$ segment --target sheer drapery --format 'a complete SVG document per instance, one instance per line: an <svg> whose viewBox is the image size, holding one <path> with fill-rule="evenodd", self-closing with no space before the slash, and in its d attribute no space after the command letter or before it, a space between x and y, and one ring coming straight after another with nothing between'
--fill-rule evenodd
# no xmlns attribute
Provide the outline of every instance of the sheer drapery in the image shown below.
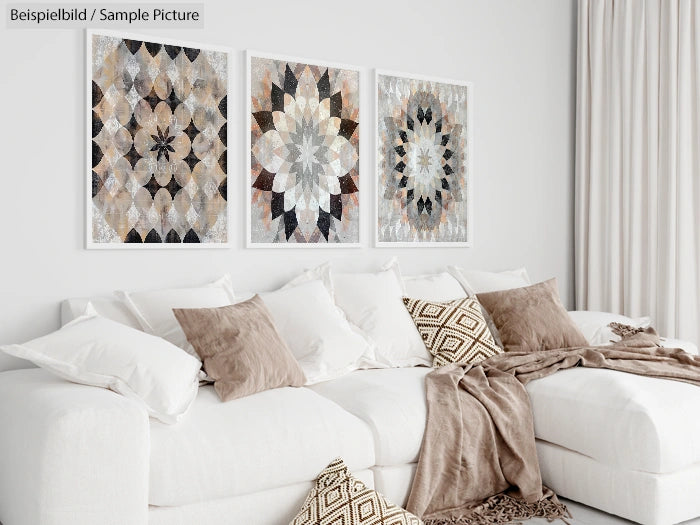
<svg viewBox="0 0 700 525"><path fill-rule="evenodd" d="M576 301L578 309L605 310L634 316L651 315L661 334L699 341L700 305L700 72L700 0L579 0L578 43L576 189Z"/></svg>

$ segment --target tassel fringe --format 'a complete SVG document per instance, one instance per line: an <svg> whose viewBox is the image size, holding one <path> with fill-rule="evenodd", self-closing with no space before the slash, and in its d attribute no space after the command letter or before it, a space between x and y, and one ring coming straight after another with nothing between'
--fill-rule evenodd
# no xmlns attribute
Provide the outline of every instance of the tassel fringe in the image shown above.
<svg viewBox="0 0 700 525"><path fill-rule="evenodd" d="M423 521L425 525L496 525L520 523L520 520L527 520L533 518L545 518L549 523L559 519L565 524L570 525L566 518L572 519L572 517L566 506L560 502L552 491L547 491L541 500L531 503L513 497L503 493L491 497L480 504L470 509L466 509L458 516L445 516L425 517Z"/></svg>

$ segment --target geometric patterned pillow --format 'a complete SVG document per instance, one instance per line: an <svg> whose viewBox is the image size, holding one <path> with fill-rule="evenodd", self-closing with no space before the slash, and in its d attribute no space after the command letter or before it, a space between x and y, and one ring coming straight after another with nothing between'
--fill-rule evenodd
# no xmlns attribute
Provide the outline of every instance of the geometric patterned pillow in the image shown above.
<svg viewBox="0 0 700 525"><path fill-rule="evenodd" d="M342 459L338 458L322 471L317 479L315 487L309 493L301 509L289 525L424 525L420 519L388 501L379 493L366 487L362 482L351 476Z"/></svg>
<svg viewBox="0 0 700 525"><path fill-rule="evenodd" d="M404 296L403 301L415 324L427 348L434 357L432 367L439 367L450 363L467 364L474 364L503 351L495 342L482 314L481 306L476 297L464 298L446 302L441 302L413 299Z"/></svg>

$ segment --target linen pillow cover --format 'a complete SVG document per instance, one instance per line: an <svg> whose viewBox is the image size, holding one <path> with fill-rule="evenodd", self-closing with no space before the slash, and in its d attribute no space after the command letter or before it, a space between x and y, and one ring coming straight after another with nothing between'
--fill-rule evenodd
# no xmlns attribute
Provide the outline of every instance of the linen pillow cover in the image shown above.
<svg viewBox="0 0 700 525"><path fill-rule="evenodd" d="M215 308L174 309L174 314L190 342L202 360L205 371L214 381L214 388L222 401L227 401L270 389L287 386L302 386L305 381L304 374L284 341L280 338L269 312L259 295L252 299L232 305Z"/></svg>
<svg viewBox="0 0 700 525"><path fill-rule="evenodd" d="M137 319L143 330L147 333L161 337L179 347L195 357L199 358L197 354L187 340L183 331L173 314L173 308L213 308L232 304L234 300L234 295L229 274L205 286L187 288L167 289L137 292L116 291L115 293Z"/></svg>
<svg viewBox="0 0 700 525"><path fill-rule="evenodd" d="M333 525L337 524L360 525L422 525L422 521L414 515L390 502L378 492L365 486L362 482L351 475L342 459L338 458L333 461L321 472L296 517L291 521L289 525Z"/></svg>
<svg viewBox="0 0 700 525"><path fill-rule="evenodd" d="M84 314L55 332L20 345L11 345L0 347L6 353L32 362L72 382L110 389L142 404L151 416L165 423L175 423L187 410L196 396L198 389L198 379L201 363L172 344L162 339L97 315L89 303Z"/></svg>
<svg viewBox="0 0 700 525"><path fill-rule="evenodd" d="M468 295L518 288L528 286L532 284L525 268L496 272L477 271L467 270L454 266L448 266L448 272L458 280Z"/></svg>
<svg viewBox="0 0 700 525"><path fill-rule="evenodd" d="M434 357L432 367L439 367L450 363L465 364L474 364L503 351L496 344L481 313L481 306L476 298L466 298L445 302L440 302L404 297L403 301L424 341L425 345Z"/></svg>
<svg viewBox="0 0 700 525"><path fill-rule="evenodd" d="M336 303L344 312L348 320L360 329L376 346L376 360L375 367L408 367L421 365L430 366L432 362L432 357L426 348L410 316L403 305L402 298L404 294L403 285L397 263L392 261L384 269L373 273L333 273L333 281Z"/></svg>
<svg viewBox="0 0 700 525"><path fill-rule="evenodd" d="M357 328L352 327L341 310L336 306L323 280L317 279L290 286L288 285L279 290L260 294L274 321L275 326L281 337L286 343L304 371L308 385L337 378L363 366L366 360L375 360L374 347Z"/></svg>
<svg viewBox="0 0 700 525"><path fill-rule="evenodd" d="M568 311L570 317L575 323L591 346L599 346L608 345L620 341L621 337L613 332L609 325L613 322L631 326L637 328L646 328L651 326L651 318L647 317L633 318L622 315L604 312L586 311Z"/></svg>
<svg viewBox="0 0 700 525"><path fill-rule="evenodd" d="M505 351L518 352L530 352L542 350L575 347L588 345L586 339L569 316L562 304L559 297L556 279L550 280L526 287L494 292L477 294L477 298L490 314L499 332Z"/></svg>

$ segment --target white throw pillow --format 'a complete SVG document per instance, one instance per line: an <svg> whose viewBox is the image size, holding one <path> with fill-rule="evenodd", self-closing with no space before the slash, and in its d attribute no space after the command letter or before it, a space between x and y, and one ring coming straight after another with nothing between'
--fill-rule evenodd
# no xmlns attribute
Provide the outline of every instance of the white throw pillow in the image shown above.
<svg viewBox="0 0 700 525"><path fill-rule="evenodd" d="M591 346L602 346L617 342L622 338L618 335L614 334L612 330L608 325L613 322L619 323L639 328L648 328L651 324L651 318L647 317L633 318L618 314L605 312L589 311L569 311L569 315L576 325L586 338Z"/></svg>
<svg viewBox="0 0 700 525"><path fill-rule="evenodd" d="M431 366L432 358L402 301L405 293L397 263L393 261L387 268L375 273L333 273L333 280L336 304L344 311L349 321L361 329L376 346L376 358L379 366L392 367Z"/></svg>
<svg viewBox="0 0 700 525"><path fill-rule="evenodd" d="M20 345L9 345L0 347L5 353L30 361L70 381L87 385L107 388L143 404L149 415L166 423L174 423L185 413L197 395L199 380L200 362L167 341L97 315L89 304L86 313L55 332Z"/></svg>
<svg viewBox="0 0 700 525"><path fill-rule="evenodd" d="M121 291L115 292L139 322L145 332L161 337L199 359L197 353L187 340L185 335L173 313L173 308L212 308L230 305L235 302L230 277L226 275L211 284L198 287L156 290L139 292L129 292Z"/></svg>
<svg viewBox="0 0 700 525"><path fill-rule="evenodd" d="M448 301L466 297L467 295L457 279L447 272L442 273L403 277L404 293L408 298L436 301Z"/></svg>
<svg viewBox="0 0 700 525"><path fill-rule="evenodd" d="M524 287L531 285L532 283L525 268L497 272L475 271L467 270L453 266L448 266L448 272L457 279L469 296L480 293L486 293Z"/></svg>
<svg viewBox="0 0 700 525"><path fill-rule="evenodd" d="M343 313L334 303L328 290L322 280L317 279L294 285L288 285L276 291L259 294L270 312L280 335L289 347L306 375L308 385L337 378L361 367L366 357L374 359L374 351L370 342L349 324Z"/></svg>
<svg viewBox="0 0 700 525"><path fill-rule="evenodd" d="M331 273L331 266L329 262L326 262L312 269L306 270L283 286L281 289L286 289L315 280L321 280L333 300L334 298L334 292Z"/></svg>

